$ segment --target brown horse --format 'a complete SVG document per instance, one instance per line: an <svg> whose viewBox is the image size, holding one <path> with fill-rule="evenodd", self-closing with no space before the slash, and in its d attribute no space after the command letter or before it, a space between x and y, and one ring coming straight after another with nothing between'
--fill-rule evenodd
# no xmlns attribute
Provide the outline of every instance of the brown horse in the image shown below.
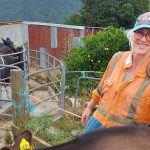
<svg viewBox="0 0 150 150"><path fill-rule="evenodd" d="M79 136L73 140L66 143L65 143L51 147L36 149L37 150L149 150L150 148L150 128L148 127L127 126L122 126L124 127L115 127L99 129L89 133L84 134ZM17 147L19 147L19 140L20 142L22 137L23 138L23 133L20 137L19 135L18 138L14 145L10 148L6 147L1 149L2 150L21 150ZM32 139L30 134L26 134L29 137L24 137L26 139ZM29 140L29 144L30 143L32 142ZM24 133L24 134L27 132L26 130Z"/></svg>

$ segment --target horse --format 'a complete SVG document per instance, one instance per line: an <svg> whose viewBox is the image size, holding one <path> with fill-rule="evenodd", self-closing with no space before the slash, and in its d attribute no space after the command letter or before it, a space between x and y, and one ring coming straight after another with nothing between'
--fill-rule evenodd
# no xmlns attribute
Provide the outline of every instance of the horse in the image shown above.
<svg viewBox="0 0 150 150"><path fill-rule="evenodd" d="M0 64L7 65L11 65L17 63L16 66L17 66L21 69L24 70L24 66L23 63L24 62L20 63L19 62L23 61L23 56L22 52L21 54L15 54L15 53L23 51L23 47L21 46L19 46L15 48L14 43L10 40L11 39L7 37L5 41L2 37L2 39L3 43L0 43ZM3 82L7 82L8 84L9 80L8 77L10 77L10 69L12 68L5 67L1 67L0 70L0 75L1 81L6 80ZM5 56L3 55L7 55L5 54L11 54L13 55Z"/></svg>
<svg viewBox="0 0 150 150"><path fill-rule="evenodd" d="M135 126L117 126L115 127L97 129L91 132L87 133L85 133L76 137L75 139L68 142L57 145L51 147L43 148L38 148L34 150L149 150L150 148L150 140L149 142L150 136L150 129L149 127ZM12 147L4 147L0 150L26 150L24 149L19 149L19 145L23 144L22 139L24 139L24 147L28 146L28 150L31 150L31 142L32 136L29 131L25 131L20 135L19 135L15 143Z"/></svg>

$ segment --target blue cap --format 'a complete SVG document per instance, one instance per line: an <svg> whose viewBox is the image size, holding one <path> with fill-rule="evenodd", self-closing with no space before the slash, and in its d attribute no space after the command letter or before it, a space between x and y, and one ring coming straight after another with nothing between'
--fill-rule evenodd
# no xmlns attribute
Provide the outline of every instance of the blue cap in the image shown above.
<svg viewBox="0 0 150 150"><path fill-rule="evenodd" d="M150 12L147 12L143 14L138 17L136 22L133 28L133 31L136 31L143 28L149 28L150 30Z"/></svg>

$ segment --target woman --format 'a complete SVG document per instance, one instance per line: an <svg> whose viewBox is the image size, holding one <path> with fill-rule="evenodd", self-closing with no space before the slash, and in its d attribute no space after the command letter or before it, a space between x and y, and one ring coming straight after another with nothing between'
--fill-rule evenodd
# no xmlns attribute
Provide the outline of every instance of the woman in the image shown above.
<svg viewBox="0 0 150 150"><path fill-rule="evenodd" d="M149 71L150 65L150 12L146 12L138 17L135 25L132 31L128 35L129 42L131 47L131 51L125 52L119 52L114 55L110 61L104 74L101 81L96 89L92 93L92 98L82 115L82 122L85 126L85 132L91 131L97 128L106 127L125 125L135 125L150 126L150 75ZM97 105L99 105L97 109L91 117L90 116L93 109Z"/></svg>

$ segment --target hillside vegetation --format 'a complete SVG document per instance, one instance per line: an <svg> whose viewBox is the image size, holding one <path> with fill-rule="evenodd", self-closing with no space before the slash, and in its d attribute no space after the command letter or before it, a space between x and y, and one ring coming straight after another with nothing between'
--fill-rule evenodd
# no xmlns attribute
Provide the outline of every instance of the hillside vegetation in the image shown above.
<svg viewBox="0 0 150 150"><path fill-rule="evenodd" d="M41 22L60 23L64 23L65 19L70 15L79 11L82 6L81 0L0 0L0 7L1 13L0 18L0 22L11 20L16 20L35 21Z"/></svg>

